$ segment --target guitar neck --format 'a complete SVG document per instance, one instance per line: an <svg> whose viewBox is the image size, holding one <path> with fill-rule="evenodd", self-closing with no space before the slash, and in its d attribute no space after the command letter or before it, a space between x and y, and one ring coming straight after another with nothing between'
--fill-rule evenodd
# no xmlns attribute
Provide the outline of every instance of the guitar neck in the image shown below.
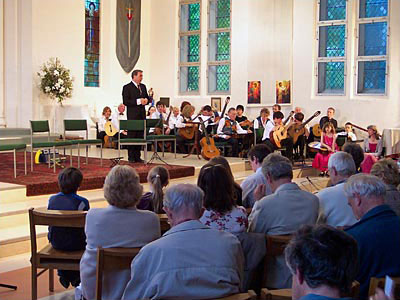
<svg viewBox="0 0 400 300"><path fill-rule="evenodd" d="M351 123L352 126L362 131L367 132L368 132L368 130L359 126L355 125L356 124Z"/></svg>
<svg viewBox="0 0 400 300"><path fill-rule="evenodd" d="M221 118L223 118L227 107L229 101L226 101L222 112L221 114ZM230 100L229 96L227 99L228 100L229 99Z"/></svg>
<svg viewBox="0 0 400 300"><path fill-rule="evenodd" d="M169 120L172 112L172 108L169 113L165 122L165 124L169 125L167 124L169 124Z"/></svg>
<svg viewBox="0 0 400 300"><path fill-rule="evenodd" d="M315 114L313 115L304 122L303 123L301 126L301 128L305 127L307 124L317 116L320 114L315 115L317 114Z"/></svg>
<svg viewBox="0 0 400 300"><path fill-rule="evenodd" d="M292 111L283 123L283 126L285 126L289 120L293 115L294 112Z"/></svg>

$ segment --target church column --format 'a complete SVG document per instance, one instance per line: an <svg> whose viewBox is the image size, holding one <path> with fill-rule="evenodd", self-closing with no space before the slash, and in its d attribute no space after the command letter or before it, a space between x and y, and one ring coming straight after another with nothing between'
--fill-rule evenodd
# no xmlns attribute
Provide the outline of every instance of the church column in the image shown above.
<svg viewBox="0 0 400 300"><path fill-rule="evenodd" d="M6 127L5 110L4 86L4 0L0 0L0 128L2 127Z"/></svg>

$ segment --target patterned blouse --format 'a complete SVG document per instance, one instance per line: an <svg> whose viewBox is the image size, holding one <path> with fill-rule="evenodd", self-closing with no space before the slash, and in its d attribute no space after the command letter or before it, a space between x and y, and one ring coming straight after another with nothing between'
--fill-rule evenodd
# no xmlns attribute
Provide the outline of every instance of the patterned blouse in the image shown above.
<svg viewBox="0 0 400 300"><path fill-rule="evenodd" d="M200 222L207 226L211 227L211 228L229 232L233 234L238 234L247 231L248 223L248 219L245 208L241 206L235 206L229 213L221 214L210 209L205 210L202 217L200 218Z"/></svg>

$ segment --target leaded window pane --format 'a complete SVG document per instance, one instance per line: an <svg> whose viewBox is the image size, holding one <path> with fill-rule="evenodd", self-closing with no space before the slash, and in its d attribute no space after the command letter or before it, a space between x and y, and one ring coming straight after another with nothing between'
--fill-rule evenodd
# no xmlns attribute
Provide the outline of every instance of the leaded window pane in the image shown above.
<svg viewBox="0 0 400 300"><path fill-rule="evenodd" d="M345 34L346 30L345 25L336 25L332 26L319 26L319 57L341 57L345 56Z"/></svg>
<svg viewBox="0 0 400 300"><path fill-rule="evenodd" d="M189 4L182 4L181 6L180 29L181 32L193 31L200 30L200 3L193 3Z"/></svg>
<svg viewBox="0 0 400 300"><path fill-rule="evenodd" d="M345 62L318 62L318 94L344 94L344 89L345 79L344 70Z"/></svg>
<svg viewBox="0 0 400 300"><path fill-rule="evenodd" d="M346 0L320 0L320 21L333 20L345 20L346 18Z"/></svg>
<svg viewBox="0 0 400 300"><path fill-rule="evenodd" d="M229 60L230 58L230 33L228 32L220 32L222 33L217 33L209 34L209 60L212 61L218 61Z"/></svg>
<svg viewBox="0 0 400 300"><path fill-rule="evenodd" d="M214 0L210 1L209 29L213 30L214 29L226 28L230 28L231 24L230 23L230 5L231 1L229 0Z"/></svg>
<svg viewBox="0 0 400 300"><path fill-rule="evenodd" d="M208 82L209 92L210 93L221 91L229 91L230 89L230 65L211 65L213 66L209 66L208 78Z"/></svg>
<svg viewBox="0 0 400 300"><path fill-rule="evenodd" d="M358 79L357 92L361 94L363 93L374 94L385 94L386 78L386 61L358 61Z"/></svg>
<svg viewBox="0 0 400 300"><path fill-rule="evenodd" d="M180 67L180 91L183 92L198 91L199 89L199 67L197 66L184 66Z"/></svg>
<svg viewBox="0 0 400 300"><path fill-rule="evenodd" d="M359 24L359 56L385 55L386 55L387 41L387 22L377 22L373 23Z"/></svg>
<svg viewBox="0 0 400 300"><path fill-rule="evenodd" d="M383 17L388 15L388 0L360 0L359 9L359 18Z"/></svg>
<svg viewBox="0 0 400 300"><path fill-rule="evenodd" d="M198 35L192 35L188 36L181 36L180 41L180 62L199 62L200 52L200 36Z"/></svg>

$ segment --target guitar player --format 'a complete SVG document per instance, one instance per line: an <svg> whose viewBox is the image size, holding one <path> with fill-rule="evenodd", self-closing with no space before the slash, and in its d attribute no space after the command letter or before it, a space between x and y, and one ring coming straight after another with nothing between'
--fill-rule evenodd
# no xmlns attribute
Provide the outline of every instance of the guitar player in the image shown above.
<svg viewBox="0 0 400 300"><path fill-rule="evenodd" d="M236 120L237 113L235 108L231 107L228 111L228 116L221 119L218 124L217 135L216 141L225 141L232 146L232 151L231 156L238 157L239 151L239 143L238 139L233 136L236 134L244 134L251 133L251 130L244 130L239 124Z"/></svg>
<svg viewBox="0 0 400 300"><path fill-rule="evenodd" d="M270 141L270 133L274 131L280 126L282 126L283 122L284 115L281 111L277 111L273 113L273 124L270 122L267 123L262 140L265 144L266 144L272 149L276 150L278 149L274 143ZM287 138L282 140L281 143L282 147L286 149L283 153L283 155L287 157L290 161L293 161L293 139L290 137ZM290 121L288 125L285 127L289 128L293 121Z"/></svg>
<svg viewBox="0 0 400 300"><path fill-rule="evenodd" d="M298 147L298 151L299 150L297 154L295 152L295 159L297 158L304 159L304 152L306 139L309 137L310 132L308 128L308 125L305 125L305 133L299 137L297 141L294 145L294 147L295 151ZM301 125L304 119L304 114L300 112L299 112L294 115L294 124L296 124Z"/></svg>

